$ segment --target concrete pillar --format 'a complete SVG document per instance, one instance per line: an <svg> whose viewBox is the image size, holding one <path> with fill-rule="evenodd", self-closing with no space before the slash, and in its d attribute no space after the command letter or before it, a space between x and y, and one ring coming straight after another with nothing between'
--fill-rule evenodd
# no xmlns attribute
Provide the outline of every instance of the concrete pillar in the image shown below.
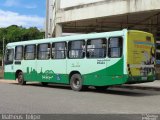
<svg viewBox="0 0 160 120"><path fill-rule="evenodd" d="M55 1L56 13L60 8L60 6L61 0L55 0Z"/></svg>
<svg viewBox="0 0 160 120"><path fill-rule="evenodd" d="M45 38L48 38L48 35L49 31L48 33L49 23L49 0L46 0L46 23L44 24L46 24L45 28L46 26L45 31Z"/></svg>
<svg viewBox="0 0 160 120"><path fill-rule="evenodd" d="M60 24L56 24L55 33L55 37L59 37L62 36L62 25Z"/></svg>
<svg viewBox="0 0 160 120"><path fill-rule="evenodd" d="M62 36L62 31L63 33L62 29L62 25L61 24L57 24L56 22L55 31L55 37L59 37ZM60 9L60 6L61 0L56 0L55 3L56 12L57 14ZM56 18L54 19L57 19L57 15Z"/></svg>

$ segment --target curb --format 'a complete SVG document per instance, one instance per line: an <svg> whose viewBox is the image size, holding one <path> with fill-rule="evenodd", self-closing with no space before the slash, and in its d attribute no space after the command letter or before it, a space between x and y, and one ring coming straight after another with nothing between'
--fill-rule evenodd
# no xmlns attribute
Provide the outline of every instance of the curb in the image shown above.
<svg viewBox="0 0 160 120"><path fill-rule="evenodd" d="M17 81L13 80L6 80L0 79L0 83L17 83Z"/></svg>
<svg viewBox="0 0 160 120"><path fill-rule="evenodd" d="M160 91L160 87L156 87L148 86L142 86L128 85L123 85L119 86L115 86L115 88L122 88L131 89L135 89L146 90L159 91Z"/></svg>

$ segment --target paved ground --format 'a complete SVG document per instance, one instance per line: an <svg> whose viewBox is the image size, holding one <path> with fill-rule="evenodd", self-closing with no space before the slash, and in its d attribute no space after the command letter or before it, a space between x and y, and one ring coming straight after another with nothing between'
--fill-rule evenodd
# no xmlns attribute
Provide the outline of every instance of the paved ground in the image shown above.
<svg viewBox="0 0 160 120"><path fill-rule="evenodd" d="M140 86L153 87L159 87L160 89L160 80L156 80L153 82L144 83L138 84L132 84L132 86Z"/></svg>
<svg viewBox="0 0 160 120"><path fill-rule="evenodd" d="M150 90L155 90L153 91L157 90L155 91L160 91L160 80L156 80L153 82L144 83L138 84L125 84L117 87L123 88L134 89Z"/></svg>
<svg viewBox="0 0 160 120"><path fill-rule="evenodd" d="M43 87L40 85L35 83L24 86L19 85L13 82L13 83L4 82L0 79L0 113L58 113L69 114L74 113L81 114L85 113L85 114L116 113L160 113L160 91L138 90L137 89L133 90L120 88L110 88L109 90L103 91L97 91L93 89L90 89L86 91L82 92L76 92L71 90L69 86L51 85L47 87Z"/></svg>

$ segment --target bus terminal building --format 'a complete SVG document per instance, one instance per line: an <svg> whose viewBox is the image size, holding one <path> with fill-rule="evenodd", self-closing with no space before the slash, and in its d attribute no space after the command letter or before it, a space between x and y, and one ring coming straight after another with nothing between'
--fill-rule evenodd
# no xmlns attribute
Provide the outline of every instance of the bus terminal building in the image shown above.
<svg viewBox="0 0 160 120"><path fill-rule="evenodd" d="M103 32L121 30L125 28L129 29L140 30L152 33L154 36L157 43L157 66L159 66L160 64L160 29L160 0L87 0L89 1L83 0L46 0L46 32L45 36L46 38L62 36L63 34L61 33L86 33Z"/></svg>

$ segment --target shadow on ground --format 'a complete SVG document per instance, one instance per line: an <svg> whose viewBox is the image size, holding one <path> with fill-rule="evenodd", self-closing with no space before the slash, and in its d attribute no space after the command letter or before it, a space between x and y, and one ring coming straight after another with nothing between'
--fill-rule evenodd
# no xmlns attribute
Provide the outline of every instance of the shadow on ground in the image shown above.
<svg viewBox="0 0 160 120"><path fill-rule="evenodd" d="M106 94L118 95L125 96L136 97L151 96L160 95L160 92L156 91L143 90L139 90L131 89L121 88L111 87L105 90L97 90L93 87L90 87L81 92L84 93L84 92L87 93L85 92L91 93ZM27 87L28 86L40 87L55 89L71 90L72 91L69 85L54 84L50 84L46 86L43 86L39 83L27 83L27 85L23 85ZM12 84L19 85L18 83L10 83ZM81 93L80 91L79 93Z"/></svg>

